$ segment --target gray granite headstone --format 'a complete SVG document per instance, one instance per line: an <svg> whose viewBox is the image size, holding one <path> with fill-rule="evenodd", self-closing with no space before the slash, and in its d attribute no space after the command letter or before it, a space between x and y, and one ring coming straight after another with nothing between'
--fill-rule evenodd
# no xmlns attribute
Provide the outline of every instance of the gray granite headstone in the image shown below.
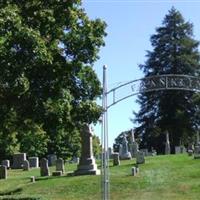
<svg viewBox="0 0 200 200"><path fill-rule="evenodd" d="M199 146L196 145L194 149L194 159L200 159L200 146L198 145Z"/></svg>
<svg viewBox="0 0 200 200"><path fill-rule="evenodd" d="M8 170L10 167L10 161L8 160L3 160L1 164L2 165L7 167Z"/></svg>
<svg viewBox="0 0 200 200"><path fill-rule="evenodd" d="M5 166L0 165L0 179L7 179L7 167Z"/></svg>
<svg viewBox="0 0 200 200"><path fill-rule="evenodd" d="M14 154L13 157L13 163L12 168L15 169L22 169L23 161L27 160L26 159L26 153L17 153L19 154Z"/></svg>
<svg viewBox="0 0 200 200"><path fill-rule="evenodd" d="M139 151L136 156L136 162L137 164L141 164L145 163L145 160L144 153L145 152Z"/></svg>
<svg viewBox="0 0 200 200"><path fill-rule="evenodd" d="M23 170L25 171L29 171L30 169L30 165L28 160L24 160L26 161L23 161Z"/></svg>
<svg viewBox="0 0 200 200"><path fill-rule="evenodd" d="M117 152L113 153L112 158L113 156L113 166L117 166L120 165L119 153L115 153Z"/></svg>
<svg viewBox="0 0 200 200"><path fill-rule="evenodd" d="M175 146L175 154L180 154L181 152L181 147L179 146Z"/></svg>
<svg viewBox="0 0 200 200"><path fill-rule="evenodd" d="M112 159L113 157L113 150L110 146L108 149L109 159Z"/></svg>
<svg viewBox="0 0 200 200"><path fill-rule="evenodd" d="M56 160L56 171L62 171L63 175L65 173L64 164L64 160L61 158L60 158Z"/></svg>
<svg viewBox="0 0 200 200"><path fill-rule="evenodd" d="M38 168L39 166L39 158L37 157L29 157L29 160L28 158L30 165L30 167L33 168Z"/></svg>
<svg viewBox="0 0 200 200"><path fill-rule="evenodd" d="M50 176L50 173L48 165L48 160L46 158L42 158L40 161L40 175L43 176Z"/></svg>
<svg viewBox="0 0 200 200"><path fill-rule="evenodd" d="M95 159L93 155L92 142L92 132L88 124L84 124L82 128L81 135L80 133L81 137L82 145L81 150L81 154L80 161L77 167L77 170L73 173L76 175L98 175L100 174L100 170L97 169L97 165L95 161Z"/></svg>
<svg viewBox="0 0 200 200"><path fill-rule="evenodd" d="M120 145L120 147L119 154L121 155L119 155L121 160L130 160L132 158L131 154L128 150L128 143L125 133L123 136L122 145Z"/></svg>

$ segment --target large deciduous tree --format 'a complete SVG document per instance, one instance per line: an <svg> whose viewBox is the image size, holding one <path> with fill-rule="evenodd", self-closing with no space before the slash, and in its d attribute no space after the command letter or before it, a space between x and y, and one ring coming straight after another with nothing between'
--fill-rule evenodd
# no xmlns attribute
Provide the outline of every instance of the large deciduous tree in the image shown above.
<svg viewBox="0 0 200 200"><path fill-rule="evenodd" d="M193 136L196 125L194 120L196 107L192 99L193 93L186 91L157 91L155 92L143 93L139 95L138 100L141 107L138 113L135 113L136 121L139 125L137 130L143 137L143 145L149 148L152 146L156 148L159 152L163 152L164 148L165 138L164 131L168 130L171 143L172 146L179 145L181 140L186 143L189 137ZM151 36L150 40L153 48L152 51L147 51L147 61L139 67L143 70L145 77L156 75L171 74L199 75L200 65L199 66L200 56L198 50L199 42L194 39L193 34L193 27L191 23L185 21L180 12L173 7L165 17L162 26L158 27L155 34Z"/></svg>
<svg viewBox="0 0 200 200"><path fill-rule="evenodd" d="M25 151L31 154L41 155L47 153L56 153L59 155L64 155L73 156L79 149L79 139L78 134L81 123L89 123L96 122L99 117L101 110L94 101L101 93L100 83L92 67L98 57L97 55L100 47L104 45L103 37L105 36L105 23L99 19L90 20L81 6L81 0L32 0L28 1L4 0L0 2L0 113L0 155L8 155L17 149L21 151ZM40 143L35 141L40 139Z"/></svg>

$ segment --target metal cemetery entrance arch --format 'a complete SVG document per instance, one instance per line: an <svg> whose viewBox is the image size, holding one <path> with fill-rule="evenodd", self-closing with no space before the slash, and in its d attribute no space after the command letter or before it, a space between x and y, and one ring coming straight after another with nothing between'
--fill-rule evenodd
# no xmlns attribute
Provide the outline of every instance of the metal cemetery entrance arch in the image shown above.
<svg viewBox="0 0 200 200"><path fill-rule="evenodd" d="M107 113L109 108L114 105L128 98L140 93L144 93L153 91L168 90L180 90L196 92L200 92L200 78L194 76L173 74L163 75L152 76L140 79L130 81L126 83L120 85L108 91L107 90L107 76L106 71L107 67L104 64L103 71L103 92L102 105L104 110L103 114L102 129L102 167L101 171L102 175L102 200L109 200L109 166L108 143L108 118ZM108 104L108 98L110 95L112 100L110 104ZM118 96L121 91L122 95Z"/></svg>

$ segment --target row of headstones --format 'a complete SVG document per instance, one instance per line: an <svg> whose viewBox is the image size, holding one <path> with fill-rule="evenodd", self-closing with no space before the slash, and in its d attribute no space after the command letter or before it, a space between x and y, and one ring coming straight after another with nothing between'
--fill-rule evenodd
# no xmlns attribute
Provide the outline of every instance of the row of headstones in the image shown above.
<svg viewBox="0 0 200 200"><path fill-rule="evenodd" d="M193 154L195 160L196 159L200 159L200 144L198 144L193 147L188 149L188 151L187 151L189 156L192 156Z"/></svg>
<svg viewBox="0 0 200 200"><path fill-rule="evenodd" d="M40 161L40 175L43 176L50 176L50 171L48 163L48 160L46 158L42 158ZM56 163L56 171L51 174L54 176L60 176L64 174L65 173L64 164L64 160L62 158L58 158L60 159L57 159L55 165Z"/></svg>
<svg viewBox="0 0 200 200"><path fill-rule="evenodd" d="M7 169L13 168L14 169L20 169L24 168L26 169L28 167L34 168L38 168L39 166L39 158L37 157L31 157L27 160L26 160L23 154L19 154L16 155L18 156L13 156L13 164L11 168L10 161L11 160L3 160L1 163L1 165L6 166ZM23 155L23 157L21 156L22 155Z"/></svg>
<svg viewBox="0 0 200 200"><path fill-rule="evenodd" d="M183 145L181 146L176 146L175 149L175 154L184 153L186 153L187 152L189 156L190 156L194 155L194 159L200 159L200 136L198 131L196 134L196 143L195 141L196 145L195 146L192 144L189 145L187 151L186 149ZM171 152L170 146L169 135L168 131L166 131L166 137L165 150L165 154L170 154Z"/></svg>
<svg viewBox="0 0 200 200"><path fill-rule="evenodd" d="M143 154L146 156L153 156L157 155L157 152L152 148L151 152L148 152L148 149L140 149L139 151L139 147L136 141L134 136L134 132L132 130L131 138L131 142L130 149L131 151L128 150L128 142L125 134L123 135L122 144L120 144L119 149L119 153L120 159L124 160L128 159L132 159L130 158L140 156Z"/></svg>
<svg viewBox="0 0 200 200"><path fill-rule="evenodd" d="M175 154L182 154L187 152L188 154L188 156L194 156L194 159L200 159L200 144L196 144L198 145L193 146L195 145L189 145L188 149L187 149L183 146L175 146Z"/></svg>
<svg viewBox="0 0 200 200"><path fill-rule="evenodd" d="M26 153L17 153L19 154L14 154L13 157L13 163L11 167L10 162L10 160L3 160L1 163L1 165L3 165L7 167L8 170L10 168L15 169L23 169L23 167L25 168L29 167L32 168L38 168L39 166L39 158L37 157L29 157L27 161ZM48 155L47 158L48 158L49 166L55 165L56 159L57 161L57 156L52 154L53 155Z"/></svg>
<svg viewBox="0 0 200 200"><path fill-rule="evenodd" d="M50 172L49 168L48 161L46 158L42 158L40 161L40 175L43 176L50 176ZM65 173L64 164L64 160L60 158L61 159L57 159L55 165L56 163L56 171L51 174L54 176L60 176L64 174ZM0 179L7 179L7 174L8 176L7 169L8 171L8 166L4 165L0 165ZM28 160L24 160L26 161L23 161L23 170L28 171L30 168L30 164Z"/></svg>
<svg viewBox="0 0 200 200"><path fill-rule="evenodd" d="M144 152L141 151L140 150L136 156L136 164L144 164L145 162L145 157ZM113 166L116 166L120 165L120 158L119 153L116 153L116 152L112 154L113 160Z"/></svg>

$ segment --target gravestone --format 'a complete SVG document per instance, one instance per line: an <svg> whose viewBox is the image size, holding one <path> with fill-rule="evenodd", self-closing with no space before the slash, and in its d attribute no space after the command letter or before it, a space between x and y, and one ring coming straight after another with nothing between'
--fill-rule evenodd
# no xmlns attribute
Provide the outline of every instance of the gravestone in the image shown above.
<svg viewBox="0 0 200 200"><path fill-rule="evenodd" d="M63 175L65 173L64 164L64 160L61 158L60 158L56 160L56 171L61 171Z"/></svg>
<svg viewBox="0 0 200 200"><path fill-rule="evenodd" d="M113 157L113 150L110 146L108 149L109 159L112 159Z"/></svg>
<svg viewBox="0 0 200 200"><path fill-rule="evenodd" d="M140 151L139 151L136 156L136 164L141 164L145 163L145 161L144 152Z"/></svg>
<svg viewBox="0 0 200 200"><path fill-rule="evenodd" d="M35 183L35 176L31 176L30 179L31 182L34 183Z"/></svg>
<svg viewBox="0 0 200 200"><path fill-rule="evenodd" d="M7 179L7 167L2 165L0 165L0 179Z"/></svg>
<svg viewBox="0 0 200 200"><path fill-rule="evenodd" d="M131 170L131 172L132 176L136 176L137 172L136 171L136 167L132 167Z"/></svg>
<svg viewBox="0 0 200 200"><path fill-rule="evenodd" d="M12 168L15 169L22 169L23 161L27 160L26 159L26 153L16 153L18 154L14 154L13 157L13 163Z"/></svg>
<svg viewBox="0 0 200 200"><path fill-rule="evenodd" d="M165 134L166 134L166 138L165 149L165 155L172 153L171 152L170 146L169 135L168 131L166 131Z"/></svg>
<svg viewBox="0 0 200 200"><path fill-rule="evenodd" d="M48 164L50 166L54 166L56 164L57 156L54 154L49 154L48 156L47 154Z"/></svg>
<svg viewBox="0 0 200 200"><path fill-rule="evenodd" d="M188 152L188 156L192 156L193 154L193 150L189 149Z"/></svg>
<svg viewBox="0 0 200 200"><path fill-rule="evenodd" d="M30 167L33 168L38 168L39 166L39 158L37 157L29 157L29 160L28 158L30 165Z"/></svg>
<svg viewBox="0 0 200 200"><path fill-rule="evenodd" d="M147 148L143 148L145 149L140 149L140 151L144 153L144 156L149 156L149 153Z"/></svg>
<svg viewBox="0 0 200 200"><path fill-rule="evenodd" d="M93 157L92 140L92 132L88 124L84 124L80 135L81 135L82 146L81 149L81 156L80 161L77 167L77 170L73 173L76 175L98 175L100 174L100 170L97 169L97 167L94 156Z"/></svg>
<svg viewBox="0 0 200 200"><path fill-rule="evenodd" d="M120 165L119 153L115 153L117 152L113 153L112 158L113 156L113 166L117 166Z"/></svg>
<svg viewBox="0 0 200 200"><path fill-rule="evenodd" d="M188 148L188 150L190 150L194 151L194 144L193 143L189 143Z"/></svg>
<svg viewBox="0 0 200 200"><path fill-rule="evenodd" d="M46 158L42 158L40 161L40 172L41 176L50 176L50 173L48 165L48 160Z"/></svg>
<svg viewBox="0 0 200 200"><path fill-rule="evenodd" d="M139 150L137 142L135 140L134 130L132 128L131 133L131 142L130 146L131 152L132 157L136 157L137 153Z"/></svg>
<svg viewBox="0 0 200 200"><path fill-rule="evenodd" d="M180 150L181 154L186 153L186 149L185 146L181 145L180 148Z"/></svg>
<svg viewBox="0 0 200 200"><path fill-rule="evenodd" d="M121 160L130 160L132 158L131 155L131 154L128 150L128 143L125 133L123 136L122 145L120 145L120 149L119 153L121 153L119 155Z"/></svg>
<svg viewBox="0 0 200 200"><path fill-rule="evenodd" d="M175 146L175 154L180 154L181 152L181 147L179 146Z"/></svg>
<svg viewBox="0 0 200 200"><path fill-rule="evenodd" d="M198 145L199 146L196 145L194 149L194 159L200 159L200 146Z"/></svg>
<svg viewBox="0 0 200 200"><path fill-rule="evenodd" d="M10 167L10 161L8 160L3 160L1 164L2 165L7 167L8 170Z"/></svg>
<svg viewBox="0 0 200 200"><path fill-rule="evenodd" d="M30 165L28 160L24 160L26 161L23 161L23 170L25 171L29 171L30 169Z"/></svg>
<svg viewBox="0 0 200 200"><path fill-rule="evenodd" d="M150 155L152 156L156 156L157 154L157 152L152 146L151 149Z"/></svg>

